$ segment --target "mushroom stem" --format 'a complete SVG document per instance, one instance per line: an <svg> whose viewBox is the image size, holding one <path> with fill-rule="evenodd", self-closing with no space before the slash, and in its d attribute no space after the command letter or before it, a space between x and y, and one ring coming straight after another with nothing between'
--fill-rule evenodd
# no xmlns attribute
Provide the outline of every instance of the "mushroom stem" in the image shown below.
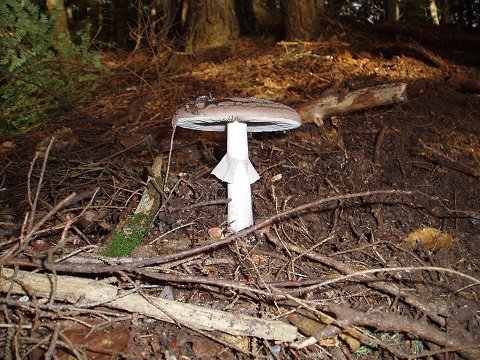
<svg viewBox="0 0 480 360"><path fill-rule="evenodd" d="M228 204L228 210L227 219L231 229L236 232L253 225L253 215L251 195L251 189L246 172L244 167L237 167L235 173L236 181L227 185L228 189L228 198L232 200Z"/></svg>
<svg viewBox="0 0 480 360"><path fill-rule="evenodd" d="M247 132L280 131L292 129L301 126L301 118L295 110L285 105L266 100L251 98L231 98L217 99L201 97L194 101L189 103L178 109L172 119L172 125L196 130L213 131L227 131L227 153L211 173L228 184L228 195L231 200L228 205L228 221L233 231L239 231L253 224L251 189L250 185L260 178L249 160L248 153L248 143Z"/></svg>
<svg viewBox="0 0 480 360"><path fill-rule="evenodd" d="M228 183L228 196L231 200L228 204L228 214L227 219L232 230L237 232L253 224L253 217L251 191L250 184L258 180L259 176L253 167L249 160L248 151L247 124L236 121L227 124L227 154L212 172L216 176L220 179Z"/></svg>

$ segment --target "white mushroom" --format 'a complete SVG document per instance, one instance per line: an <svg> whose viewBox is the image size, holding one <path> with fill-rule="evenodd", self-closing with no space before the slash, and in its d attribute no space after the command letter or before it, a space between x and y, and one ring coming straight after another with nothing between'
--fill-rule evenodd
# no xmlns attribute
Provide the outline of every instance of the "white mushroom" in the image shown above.
<svg viewBox="0 0 480 360"><path fill-rule="evenodd" d="M228 183L228 196L231 200L228 204L228 221L232 230L237 232L253 224L253 217L251 193L250 185L260 178L249 159L247 132L263 132L287 130L301 126L301 119L297 112L292 108L282 104L255 98L240 98L208 99L200 98L187 104L176 112L172 120L172 125L196 130L211 131L227 131L227 153L211 173L220 179Z"/></svg>

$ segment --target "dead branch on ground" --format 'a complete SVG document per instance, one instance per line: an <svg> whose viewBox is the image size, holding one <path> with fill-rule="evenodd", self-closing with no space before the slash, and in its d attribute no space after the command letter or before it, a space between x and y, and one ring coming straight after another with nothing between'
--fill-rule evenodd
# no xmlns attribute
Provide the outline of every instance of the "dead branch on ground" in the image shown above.
<svg viewBox="0 0 480 360"><path fill-rule="evenodd" d="M119 271L130 271L140 267L158 265L181 259L187 258L198 254L210 252L233 242L234 240L239 239L281 220L292 217L312 209L322 207L343 200L349 200L358 198L362 198L364 202L371 203L390 203L396 201L388 198L388 195L397 197L397 200L408 206L424 208L436 216L443 217L456 217L475 218L480 217L480 214L472 212L453 210L448 208L438 199L430 196L418 191L398 190L374 190L358 193L348 194L319 199L292 209L287 210L239 232L233 234L219 241L191 249L167 255L125 262L121 259L117 260L113 259L108 265L95 263L71 264L51 264L42 259L35 259L35 266L44 268L50 270L54 267L59 272L64 271L75 273L113 273ZM382 199L383 196L387 197Z"/></svg>
<svg viewBox="0 0 480 360"><path fill-rule="evenodd" d="M190 304L167 300L156 297L121 291L116 287L100 281L63 275L38 274L25 271L16 271L3 267L0 285L1 291L8 295L15 294L49 298L54 294L55 301L64 301L75 303L77 307L85 306L90 307L100 305L144 315L168 322L181 324L194 329L201 329L211 331L222 331L234 335L253 336L269 340L275 340L290 342L297 338L297 331L296 327L277 321L255 318L239 314L235 314ZM55 276L55 282L51 281Z"/></svg>
<svg viewBox="0 0 480 360"><path fill-rule="evenodd" d="M476 177L480 177L480 172L475 168L462 163L454 159L431 146L428 145L419 138L419 142L422 146L424 151L423 151L422 155L429 160L438 164L455 170L470 176Z"/></svg>
<svg viewBox="0 0 480 360"><path fill-rule="evenodd" d="M363 110L374 107L383 106L395 103L406 102L406 83L395 83L366 88L349 92L345 94L329 94L303 104L299 105L297 109L304 123L308 123L312 122L319 126L323 126L323 120L329 117L338 115L354 111Z"/></svg>

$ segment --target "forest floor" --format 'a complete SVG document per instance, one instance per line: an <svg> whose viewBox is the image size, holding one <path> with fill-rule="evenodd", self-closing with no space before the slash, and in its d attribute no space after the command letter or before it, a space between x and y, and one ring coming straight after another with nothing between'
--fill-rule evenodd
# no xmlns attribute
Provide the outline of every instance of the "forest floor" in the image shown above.
<svg viewBox="0 0 480 360"><path fill-rule="evenodd" d="M246 37L234 42L230 48L189 55L156 49L128 54L106 53L103 58L111 72L91 103L26 134L3 139L0 145L1 176L0 205L2 264L30 271L38 267L40 258L66 265L51 278L67 275L100 280L149 296L163 297L255 318L280 320L298 327L300 334L295 345L268 339L195 329L178 321L173 324L114 309L107 303L82 305L52 299L41 300L30 290L27 298L12 294L4 298L0 321L0 357L42 359L45 353L56 358L234 359L239 358L291 359L331 358L338 359L441 358L480 359L480 35L446 27L435 28L411 24L373 26L352 21L333 26L318 42L279 42L271 36ZM408 100L402 103L339 115L320 124L307 123L289 132L250 135L250 158L262 178L252 185L255 220L257 224L279 214L280 218L245 236L234 238L223 246L171 262L139 269L169 277L159 280L130 266L97 272L91 261L108 261L96 255L112 232L138 205L154 158L163 155L163 172L167 167L173 113L185 103L198 97L255 96L295 106L329 92L339 94L376 85L406 82ZM141 245L131 255L136 259L159 258L218 242L226 237L226 186L209 173L226 152L225 135L180 129L176 133L162 208ZM282 219L279 213L317 201L316 206ZM74 258L92 268L78 272ZM72 193L81 194L73 201L60 203Z"/></svg>

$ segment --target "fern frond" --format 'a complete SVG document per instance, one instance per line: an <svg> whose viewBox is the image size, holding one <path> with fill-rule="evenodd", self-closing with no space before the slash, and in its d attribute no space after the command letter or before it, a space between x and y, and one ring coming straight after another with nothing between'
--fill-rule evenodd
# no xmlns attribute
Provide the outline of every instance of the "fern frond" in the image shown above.
<svg viewBox="0 0 480 360"><path fill-rule="evenodd" d="M55 113L61 109L61 98L69 102L75 100L76 88L94 90L98 81L93 72L84 74L82 69L91 67L102 69L99 53L90 50L90 39L87 33L81 34L79 43L74 43L67 37L53 37L54 23L46 14L41 12L40 8L30 0L0 0L0 64L0 100L0 112L6 124L0 123L0 134L3 128L13 128L17 130L27 129L45 120L49 114Z"/></svg>

